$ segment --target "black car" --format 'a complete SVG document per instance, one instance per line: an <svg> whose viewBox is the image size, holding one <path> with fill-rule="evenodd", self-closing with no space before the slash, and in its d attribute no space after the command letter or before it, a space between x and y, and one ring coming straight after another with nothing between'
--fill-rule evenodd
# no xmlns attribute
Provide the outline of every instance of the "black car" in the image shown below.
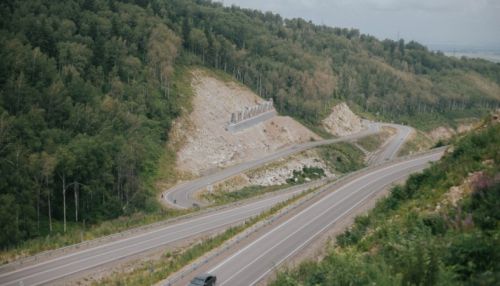
<svg viewBox="0 0 500 286"><path fill-rule="evenodd" d="M202 274L204 275L199 275L192 279L189 285L187 286L215 286L216 284L216 276L208 274Z"/></svg>

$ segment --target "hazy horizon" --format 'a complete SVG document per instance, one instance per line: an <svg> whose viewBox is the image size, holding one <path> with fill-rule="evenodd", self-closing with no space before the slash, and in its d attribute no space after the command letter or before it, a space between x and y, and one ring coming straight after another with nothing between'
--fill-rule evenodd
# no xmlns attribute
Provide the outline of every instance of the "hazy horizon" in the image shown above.
<svg viewBox="0 0 500 286"><path fill-rule="evenodd" d="M227 6L234 5L242 7L277 13L286 18L303 18L318 24L323 24L328 26L359 29L361 33L372 35L382 40L387 38L395 40L402 38L406 41L416 40L434 50L452 51L457 49L466 50L491 50L500 51L500 1L490 0L353 0L333 0L329 1L311 0L219 0Z"/></svg>

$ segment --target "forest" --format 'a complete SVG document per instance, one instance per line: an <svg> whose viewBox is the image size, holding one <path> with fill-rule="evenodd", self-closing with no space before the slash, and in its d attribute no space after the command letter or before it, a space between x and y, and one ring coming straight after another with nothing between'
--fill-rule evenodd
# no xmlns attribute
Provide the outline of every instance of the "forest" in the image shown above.
<svg viewBox="0 0 500 286"><path fill-rule="evenodd" d="M201 0L106 0L30 1L9 0L0 2L0 211L0 247L5 248L31 238L65 232L69 222L84 226L140 211L153 212L160 208L155 198L154 181L172 122L190 102L177 81L179 70L186 67L203 66L228 73L264 98L273 98L280 113L292 116L313 126L327 115L330 106L342 100L381 119L415 123L451 120L464 117L479 116L500 105L500 66L483 60L450 58L414 42L380 40L352 29L326 27L299 19L283 19L280 15L238 8Z"/></svg>

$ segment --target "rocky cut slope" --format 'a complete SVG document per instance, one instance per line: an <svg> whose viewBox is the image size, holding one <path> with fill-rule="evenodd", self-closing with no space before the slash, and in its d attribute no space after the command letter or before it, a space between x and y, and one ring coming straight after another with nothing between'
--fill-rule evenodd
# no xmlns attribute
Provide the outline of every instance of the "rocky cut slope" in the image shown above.
<svg viewBox="0 0 500 286"><path fill-rule="evenodd" d="M231 132L226 129L232 113L236 112L263 102L264 100L245 87L235 82L227 82L210 75L207 71L195 70L192 84L195 94L193 101L193 111L176 122L171 133L172 143L182 142L181 147L177 155L177 169L182 172L197 175L241 162L257 158L289 145L319 139L320 137L290 117L284 116L275 116L248 128L237 132Z"/></svg>
<svg viewBox="0 0 500 286"><path fill-rule="evenodd" d="M352 112L347 104L343 102L334 106L331 110L331 112L322 122L323 127L330 133L336 136L344 136L358 132L363 128L363 123L360 117Z"/></svg>

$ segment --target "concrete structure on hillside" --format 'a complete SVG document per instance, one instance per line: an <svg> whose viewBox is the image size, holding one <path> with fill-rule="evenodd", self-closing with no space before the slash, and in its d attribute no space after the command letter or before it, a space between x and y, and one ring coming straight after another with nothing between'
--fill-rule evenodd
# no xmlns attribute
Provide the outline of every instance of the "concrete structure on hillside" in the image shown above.
<svg viewBox="0 0 500 286"><path fill-rule="evenodd" d="M273 99L269 100L252 107L245 107L245 109L231 114L231 117L226 129L231 132L237 132L257 124L271 118L276 115L276 111L273 105Z"/></svg>

